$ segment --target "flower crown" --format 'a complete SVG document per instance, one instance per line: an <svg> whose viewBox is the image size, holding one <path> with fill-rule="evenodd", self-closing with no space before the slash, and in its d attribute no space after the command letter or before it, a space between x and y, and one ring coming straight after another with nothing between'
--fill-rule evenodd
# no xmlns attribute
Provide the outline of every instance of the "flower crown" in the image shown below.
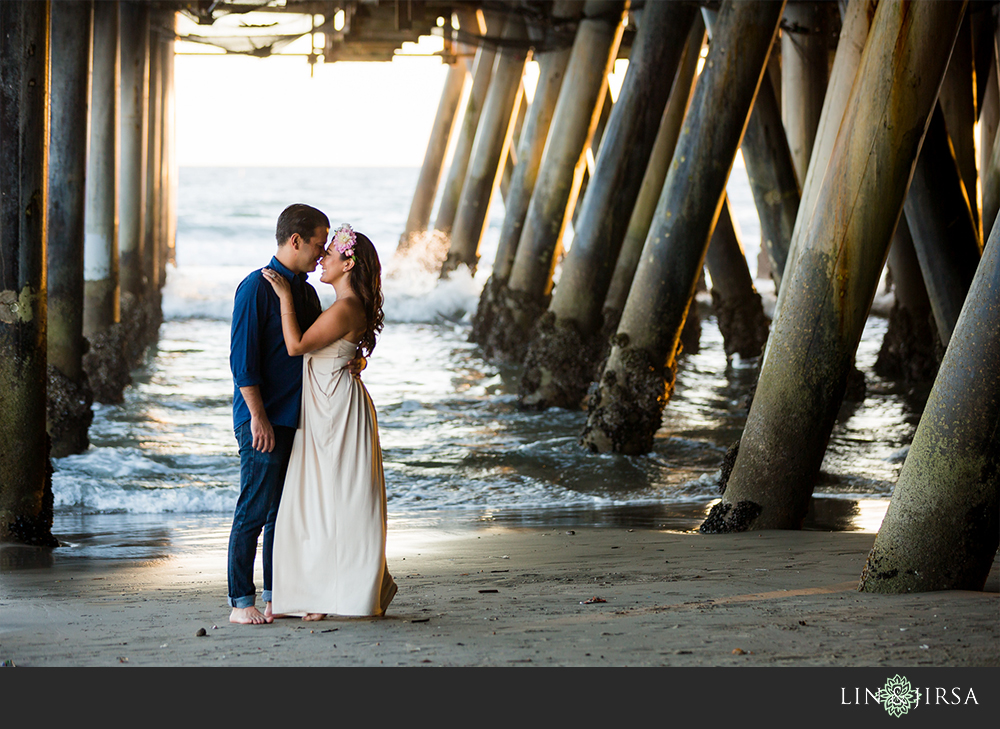
<svg viewBox="0 0 1000 729"><path fill-rule="evenodd" d="M350 258L354 258L354 250L356 243L356 235L350 224L345 223L338 227L333 233L332 242L334 249L346 257Z"/></svg>

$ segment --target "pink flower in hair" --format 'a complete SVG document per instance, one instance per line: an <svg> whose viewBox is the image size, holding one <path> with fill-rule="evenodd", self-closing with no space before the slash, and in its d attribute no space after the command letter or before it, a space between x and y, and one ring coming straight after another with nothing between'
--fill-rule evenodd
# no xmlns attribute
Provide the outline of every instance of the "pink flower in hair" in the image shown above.
<svg viewBox="0 0 1000 729"><path fill-rule="evenodd" d="M346 257L353 258L354 254L354 248L356 244L356 235L350 224L345 223L340 226L334 231L332 239L332 244L337 251Z"/></svg>

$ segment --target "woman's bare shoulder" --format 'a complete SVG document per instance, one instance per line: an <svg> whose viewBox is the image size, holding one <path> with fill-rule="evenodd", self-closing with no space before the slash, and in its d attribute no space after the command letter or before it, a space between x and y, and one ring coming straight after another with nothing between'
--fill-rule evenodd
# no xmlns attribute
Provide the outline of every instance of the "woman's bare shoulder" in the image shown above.
<svg viewBox="0 0 1000 729"><path fill-rule="evenodd" d="M365 318L364 310L360 300L355 297L347 297L337 300L323 313L330 318L340 320L345 322L353 327L359 324L363 325Z"/></svg>

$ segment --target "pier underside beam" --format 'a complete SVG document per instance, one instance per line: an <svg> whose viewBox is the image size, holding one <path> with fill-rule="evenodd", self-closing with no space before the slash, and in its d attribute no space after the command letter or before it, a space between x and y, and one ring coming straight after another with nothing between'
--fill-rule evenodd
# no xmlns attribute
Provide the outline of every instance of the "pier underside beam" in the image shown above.
<svg viewBox="0 0 1000 729"><path fill-rule="evenodd" d="M904 209L936 323L937 331L943 345L947 346L980 259L978 227L974 221L956 160L952 152L940 103L932 115L905 202Z"/></svg>
<svg viewBox="0 0 1000 729"><path fill-rule="evenodd" d="M965 10L965 3L928 2L911 4L879 3L841 128L849 131L839 135L804 236L799 261L784 283L785 303L775 320L737 456L720 504L715 505L701 528L703 533L801 527L837 413L845 392L847 380L929 120Z"/></svg>
<svg viewBox="0 0 1000 729"><path fill-rule="evenodd" d="M52 457L60 457L85 451L89 445L88 430L93 417L92 396L82 364L85 345L83 334L84 280L84 241L89 81L92 37L93 3L88 0L62 0L51 3L50 127L48 151L47 242L47 312L48 412L47 429L52 441Z"/></svg>
<svg viewBox="0 0 1000 729"><path fill-rule="evenodd" d="M726 2L722 4L702 75L696 88L630 291L581 440L592 451L636 454L649 452L673 385L676 352L681 331L695 294L709 242L724 199L726 186L781 17L784 2Z"/></svg>
<svg viewBox="0 0 1000 729"><path fill-rule="evenodd" d="M1000 289L1000 231L994 230L974 279L904 463L888 509L862 573L859 590L866 592L899 593L939 590L982 590L1000 543L1000 367L1000 308L997 293Z"/></svg>
<svg viewBox="0 0 1000 729"><path fill-rule="evenodd" d="M497 55L489 88L476 132L470 161L451 233L449 253L441 268L443 274L455 269L460 264L465 264L473 273L478 262L481 239L487 221L491 199L507 159L515 122L522 99L522 79L528 52L521 44L504 45ZM506 20L502 36L505 40L513 42L523 41L527 38L524 22L520 17L513 15Z"/></svg>
<svg viewBox="0 0 1000 729"><path fill-rule="evenodd" d="M617 103L613 107L594 170L581 205L573 243L562 264L562 274L545 315L537 322L526 354L520 386L520 407L535 409L578 407L594 377L604 349L601 334L601 317L603 304L665 107L697 8L687 3L656 3L645 6L630 53L629 65Z"/></svg>
<svg viewBox="0 0 1000 729"><path fill-rule="evenodd" d="M500 358L517 361L523 357L532 325L546 309L552 285L552 276L560 250L562 237L567 220L575 205L586 163L585 152L597 125L607 90L609 73L616 57L623 30L625 2L588 0L578 27L569 62L551 123L537 179L525 217L507 289L498 309L492 351Z"/></svg>
<svg viewBox="0 0 1000 729"><path fill-rule="evenodd" d="M86 187L87 206L85 227L83 332L89 343L83 362L94 399L102 403L121 402L124 389L130 381L126 349L127 330L120 324L119 245L119 192L120 88L121 77L120 54L119 3L96 2L94 8L94 33L91 94L90 141Z"/></svg>
<svg viewBox="0 0 1000 729"><path fill-rule="evenodd" d="M697 67L706 33L703 20L698 15L692 24L683 58L679 66L633 209L604 303L602 314L602 339L608 348L607 342L617 329L628 294L668 171L692 95L697 73Z"/></svg>
<svg viewBox="0 0 1000 729"><path fill-rule="evenodd" d="M503 297L514 261L524 221L537 178L547 137L571 53L571 45L539 51L534 57L539 69L534 98L528 110L517 149L517 165L513 172L510 188L505 203L505 212L491 274L483 290L473 323L470 340L483 345L486 358L492 358L493 354L490 342L494 332L498 306ZM581 7L575 0L560 0L551 7L553 20L565 22L578 18Z"/></svg>
<svg viewBox="0 0 1000 729"><path fill-rule="evenodd" d="M0 174L5 192L0 198L0 396L0 535L0 541L43 546L58 546L51 532L53 511L49 438L46 432L46 337L45 240L48 105L49 21L49 2L0 1L0 79Z"/></svg>

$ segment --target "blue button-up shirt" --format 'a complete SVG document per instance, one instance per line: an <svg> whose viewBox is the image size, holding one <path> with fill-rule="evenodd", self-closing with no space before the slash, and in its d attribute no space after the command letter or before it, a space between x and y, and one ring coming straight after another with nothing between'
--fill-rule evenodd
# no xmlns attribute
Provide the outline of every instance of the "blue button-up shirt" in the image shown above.
<svg viewBox="0 0 1000 729"><path fill-rule="evenodd" d="M246 276L236 290L232 321L230 364L234 381L233 411L234 429L250 420L250 411L240 391L241 387L258 385L266 412L272 425L298 427L302 380L302 356L288 356L281 328L280 300L259 269ZM297 319L303 333L323 311L315 288L307 283L305 274L295 274L273 257L268 266L289 279Z"/></svg>

